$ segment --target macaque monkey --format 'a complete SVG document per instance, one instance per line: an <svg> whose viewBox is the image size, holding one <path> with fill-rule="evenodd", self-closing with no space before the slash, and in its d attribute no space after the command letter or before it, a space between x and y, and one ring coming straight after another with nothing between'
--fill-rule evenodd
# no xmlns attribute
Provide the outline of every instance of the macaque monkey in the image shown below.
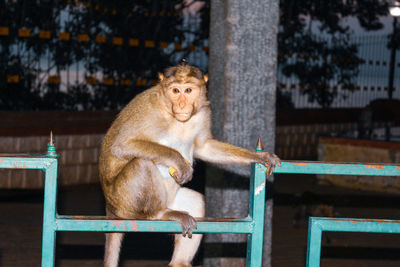
<svg viewBox="0 0 400 267"><path fill-rule="evenodd" d="M199 193L181 186L192 179L194 158L218 164L243 164L260 163L269 167L271 173L275 165L280 163L276 155L266 152L254 152L212 139L210 120L211 113L206 94L207 77L194 67L184 63L165 70L164 74L159 74L159 83L138 95L122 110L108 131L103 141L99 163L101 182L106 202L106 214L112 218L147 219L178 220L183 228L182 234L176 234L174 251L169 265L175 267L190 267L203 235L191 233L196 227L196 217L204 217L205 213L204 197ZM123 233L106 233L105 267L117 267Z"/></svg>

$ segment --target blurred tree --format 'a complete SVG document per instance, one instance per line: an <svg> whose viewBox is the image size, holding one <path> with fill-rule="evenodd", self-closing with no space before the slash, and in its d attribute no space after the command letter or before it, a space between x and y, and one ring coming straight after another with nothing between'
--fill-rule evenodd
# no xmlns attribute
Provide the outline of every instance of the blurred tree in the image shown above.
<svg viewBox="0 0 400 267"><path fill-rule="evenodd" d="M8 34L0 34L0 68L2 91L0 98L0 110L64 109L68 110L119 109L144 88L150 85L157 72L174 63L172 55L176 52L170 46L166 49L160 46L160 41L169 44L182 42L184 34L181 28L182 22L181 11L184 7L180 0L162 1L137 0L133 1L107 1L103 0L91 1L1 1L0 6L0 27L8 27ZM9 75L13 77L18 76L18 81L10 82ZM20 29L26 29L25 34L19 34ZM138 79L145 82L137 84ZM60 33L66 33L62 38Z"/></svg>
<svg viewBox="0 0 400 267"><path fill-rule="evenodd" d="M34 59L38 59L45 54L49 47L47 42L38 39L37 37L31 39L31 36L38 35L40 29L52 30L49 25L54 25L53 12L52 8L49 4L41 5L34 1L0 1L0 25L2 28L2 33L0 37L0 85L2 91L0 95L0 109L5 110L23 110L38 109L42 104L40 88L41 81L34 82L38 77L38 66L33 64ZM38 61L35 62L40 65Z"/></svg>
<svg viewBox="0 0 400 267"><path fill-rule="evenodd" d="M0 34L0 83L4 92L0 97L0 110L61 109L116 109L121 107L142 89L151 84L151 80L156 77L156 72L176 62L177 58L188 57L192 51L185 46L182 51L174 51L170 46L166 49L160 48L159 41L168 43L181 42L189 32L194 38L191 44L202 47L209 34L210 1L190 0L156 1L143 0L133 1L79 1L64 0L60 1L1 1L0 6L0 27L8 27L9 35ZM349 42L350 29L341 22L341 18L356 17L363 28L369 30L376 30L382 27L378 17L387 14L387 3L383 1L368 0L358 1L310 1L280 0L280 9L279 48L280 52L279 62L283 75L296 77L303 88L302 92L309 96L309 101L318 103L324 107L329 107L334 99L338 96L338 91L328 87L332 81L349 90L353 90L352 78L358 73L357 47ZM182 27L183 17L174 15L191 5L203 6L198 12L201 16L201 26L194 32L189 28ZM61 77L61 82L48 84L49 73ZM19 29L30 29L29 37L18 36ZM13 84L7 80L10 75L18 75L19 81ZM155 41L153 49L144 45L145 40ZM97 81L92 83L83 82L85 78L97 77ZM73 72L79 74L80 83L72 84L70 80L76 81ZM58 35L63 32L70 33L69 37L60 40ZM278 96L278 100L288 100L287 95ZM136 84L137 79L146 80L146 83ZM103 76L109 80L108 84L103 83ZM44 31L48 31L51 37L47 39ZM88 41L83 40L86 33ZM135 44L135 39L139 40L139 44ZM317 35L325 37L317 39Z"/></svg>
<svg viewBox="0 0 400 267"><path fill-rule="evenodd" d="M102 73L105 79L109 79L109 83L100 81L90 87L94 93L91 105L92 109L100 109L104 108L115 109L121 108L136 94L140 91L137 87L135 81L139 79L146 80L145 86L151 85L151 81L156 78L156 73L171 64L171 54L166 52L160 47L159 42L173 43L182 41L183 34L178 27L182 22L182 17L176 15L176 6L180 1L165 1L159 2L142 0L142 1L104 1L93 2L91 8L74 9L66 26L71 32L80 33L87 33L94 38L105 38L105 42L88 42L84 44L76 43L72 48L72 52L76 57L75 62L81 61L87 72L86 76L95 77L97 73ZM154 47L146 47L144 44L146 40L154 41ZM131 39L137 39L141 44L133 45ZM126 79L130 79L130 84L122 83ZM97 4L99 9L95 10Z"/></svg>
<svg viewBox="0 0 400 267"><path fill-rule="evenodd" d="M357 46L349 42L351 29L343 23L343 18L356 17L361 27L367 30L377 30L383 27L378 17L388 14L388 4L384 1L367 0L359 1L338 1L334 0L316 1L308 0L304 1L286 0L280 0L280 26L278 38L278 45L280 54L279 61L283 74L287 76L293 76L297 78L303 88L302 93L307 95L310 102L316 102L323 107L329 107L334 99L338 95L338 91L333 88L329 88L330 81L335 81L339 85L349 90L355 89L352 80L358 73L358 66L360 60L357 56ZM297 60L291 60L292 55Z"/></svg>

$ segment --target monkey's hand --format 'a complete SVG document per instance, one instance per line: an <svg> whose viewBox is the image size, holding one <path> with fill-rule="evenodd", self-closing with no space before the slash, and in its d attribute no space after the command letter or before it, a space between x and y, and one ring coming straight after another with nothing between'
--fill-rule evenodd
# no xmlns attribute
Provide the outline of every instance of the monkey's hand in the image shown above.
<svg viewBox="0 0 400 267"><path fill-rule="evenodd" d="M267 175L271 175L276 165L281 166L281 163L279 158L275 154L267 152L255 152L257 158L255 163L258 163L262 164L267 167Z"/></svg>
<svg viewBox="0 0 400 267"><path fill-rule="evenodd" d="M181 185L186 183L190 181L192 178L193 173L193 169L188 160L184 160L184 162L179 161L180 164L176 164L176 166L172 166L169 168L169 172L172 177L174 178L177 183Z"/></svg>
<svg viewBox="0 0 400 267"><path fill-rule="evenodd" d="M182 233L183 237L189 236L188 237L188 238L192 238L192 233L193 229L197 229L197 224L195 219L190 215L186 212L183 211L169 210L163 215L163 219L179 221L181 226L182 226Z"/></svg>

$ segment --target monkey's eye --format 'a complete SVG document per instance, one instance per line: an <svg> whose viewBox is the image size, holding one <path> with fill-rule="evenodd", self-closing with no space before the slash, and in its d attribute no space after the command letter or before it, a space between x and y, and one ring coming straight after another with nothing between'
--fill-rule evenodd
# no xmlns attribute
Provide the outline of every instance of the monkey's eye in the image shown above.
<svg viewBox="0 0 400 267"><path fill-rule="evenodd" d="M189 93L188 94L192 92L192 89L190 88L186 88L185 91L185 93Z"/></svg>
<svg viewBox="0 0 400 267"><path fill-rule="evenodd" d="M174 88L173 87L172 92L175 94L179 93L179 89L178 88Z"/></svg>

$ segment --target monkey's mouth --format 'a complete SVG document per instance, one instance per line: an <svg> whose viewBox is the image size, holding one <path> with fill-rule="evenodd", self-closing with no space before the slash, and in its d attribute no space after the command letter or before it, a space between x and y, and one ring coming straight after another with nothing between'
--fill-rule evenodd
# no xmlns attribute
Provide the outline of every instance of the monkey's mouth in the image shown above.
<svg viewBox="0 0 400 267"><path fill-rule="evenodd" d="M191 112L187 112L189 113L174 113L175 118L180 121L188 121L186 120L190 119L191 115Z"/></svg>

